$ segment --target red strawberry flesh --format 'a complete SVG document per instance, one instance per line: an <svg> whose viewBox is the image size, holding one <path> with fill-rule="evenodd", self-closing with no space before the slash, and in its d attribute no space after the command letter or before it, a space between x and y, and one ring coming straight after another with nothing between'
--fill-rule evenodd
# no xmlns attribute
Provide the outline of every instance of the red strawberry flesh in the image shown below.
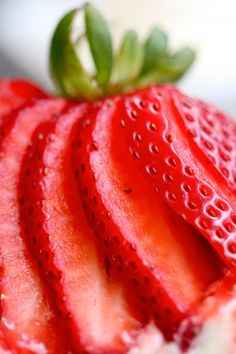
<svg viewBox="0 0 236 354"><path fill-rule="evenodd" d="M40 265L44 282L49 286L57 301L57 305L66 321L69 319L70 334L76 344L76 348L79 352L100 353L121 353L125 352L126 345L122 337L123 333L134 332L139 328L139 324L130 311L126 302L122 286L116 282L110 281L100 263L93 237L93 233L88 224L76 186L70 159L71 153L76 147L71 141L70 136L73 128L76 124L85 114L90 106L82 105L75 108L60 117L56 124L47 124L39 126L34 135L32 148L28 150L23 163L20 181L20 197L23 202L21 208L21 219L27 230L26 239L30 235L34 235L28 243L31 252ZM35 213L29 214L28 209L33 206ZM31 171L26 177L24 171Z"/></svg>
<svg viewBox="0 0 236 354"><path fill-rule="evenodd" d="M49 306L49 302L35 264L21 236L20 219L20 214L18 200L18 185L20 169L24 154L31 141L31 136L37 125L44 121L52 119L53 115L60 114L67 104L61 100L52 99L40 101L29 108L25 108L12 116L13 121L4 123L9 124L11 128L8 132L7 136L1 136L2 140L0 146L1 155L0 166L0 216L1 220L0 229L1 245L0 243L1 263L1 279L0 283L1 295L1 328L6 338L11 344L11 348L20 353L35 352L42 352L46 351L59 353L64 350L57 327L55 317Z"/></svg>
<svg viewBox="0 0 236 354"><path fill-rule="evenodd" d="M78 184L88 218L103 249L103 259L109 275L113 273L119 278L124 279L136 307L144 311L146 317L154 316L157 323L168 337L176 323L190 311L191 305L198 300L207 286L219 276L218 262L214 254L205 242L196 235L194 230L173 213L156 195L155 191L151 188L137 169L125 145L125 141L122 137L123 122L119 112L116 108L118 102L107 101L97 113L95 121L92 114L82 121L74 135L78 147L74 153L75 174L78 178ZM137 134L136 141L140 140Z"/></svg>

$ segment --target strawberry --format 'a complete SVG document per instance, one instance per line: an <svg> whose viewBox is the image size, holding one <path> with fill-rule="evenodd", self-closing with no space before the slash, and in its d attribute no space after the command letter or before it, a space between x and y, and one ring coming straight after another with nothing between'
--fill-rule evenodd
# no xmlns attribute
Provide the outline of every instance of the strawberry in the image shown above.
<svg viewBox="0 0 236 354"><path fill-rule="evenodd" d="M235 204L229 179L222 176L222 170L219 171L217 164L209 163L208 145L206 138L199 143L194 141L195 135L192 130L187 130L182 117L190 121L190 113L181 116L180 105L182 110L190 109L187 102L191 101L191 110L196 113L204 106L193 100L189 100L180 94L177 90L167 86L161 87L152 87L129 96L120 101L120 114L126 137L127 147L132 153L134 159L145 177L153 188L158 187L158 193L168 205L203 234L231 269L235 272L235 259L236 245L234 237L235 225ZM222 118L222 114L214 114L211 108L211 117L219 128L210 138L219 148L219 141L225 139L222 126L228 118ZM203 113L202 123L209 119L206 109ZM223 159L218 153L217 163L221 164ZM134 139L135 134L141 135L141 140ZM135 114L135 119L131 117ZM202 150L204 145L206 150Z"/></svg>
<svg viewBox="0 0 236 354"><path fill-rule="evenodd" d="M42 98L46 97L46 93L45 93L39 88L34 84L24 80L1 79L0 82L0 123L1 121L1 117L9 113L14 109L18 108L24 104L29 100L35 98Z"/></svg>
<svg viewBox="0 0 236 354"><path fill-rule="evenodd" d="M191 137L192 143L195 143L194 149L196 152L200 150L200 155L203 153L210 164L212 164L216 167L217 173L221 175L230 189L234 192L235 190L236 175L235 164L235 151L234 147L236 142L236 126L234 120L221 112L211 105L196 99L191 98L176 90L172 97L173 103L178 114L179 119ZM219 183L223 183L222 177Z"/></svg>
<svg viewBox="0 0 236 354"><path fill-rule="evenodd" d="M122 139L123 133L123 124L118 107L122 98L105 101L98 110L84 117L79 123L74 133L74 143L77 148L72 153L75 174L83 203L88 219L103 250L102 255L105 267L109 276L114 275L120 279L124 280L135 307L142 311L143 322L153 316L167 337L169 337L177 323L191 311L192 305L200 299L204 291L212 281L216 280L220 274L217 260L211 249L198 234L174 213L156 196L156 192L145 180L139 172ZM139 140L138 132L134 137ZM174 251L175 257L172 257Z"/></svg>
<svg viewBox="0 0 236 354"><path fill-rule="evenodd" d="M84 209L91 227L94 230L103 263L109 277L124 282L129 298L143 322L153 317L166 336L170 339L177 324L190 313L209 285L220 276L222 265L212 248L203 240L202 236L173 213L161 200L165 192L161 179L151 183L138 171L129 155L130 151L134 160L140 160L139 170L143 171L144 164L135 146L142 147L143 121L149 118L149 110L153 109L153 115L158 109L152 99L152 88L143 91L148 112L141 105L142 117L139 117L140 131L124 127L131 125L126 120L136 120L137 112L126 105L133 99L137 103L142 92L116 97L104 102L100 102L101 109L97 106L87 115L80 120L72 138L78 147L73 153L73 166ZM77 100L95 100L104 96L123 93L141 86L164 81L172 82L178 79L193 61L194 54L188 47L173 54L168 51L166 36L158 28L152 31L144 44L140 42L135 32L129 30L123 38L118 53L114 56L109 30L100 14L91 5L85 5L84 9L85 31L84 36L87 40L94 64L95 72L90 75L81 62L78 52L77 43L73 42L72 32L76 10L70 12L60 21L54 34L50 51L51 72L58 89L62 94ZM149 153L151 161L145 168L154 179L156 174L155 157L159 150L157 145L153 144ZM170 87L166 88L167 98L176 90ZM175 159L170 158L169 165L175 168ZM172 174L166 176L166 182L171 183ZM182 277L172 277L173 269ZM171 261L167 271L166 254ZM155 131L155 124L150 124L149 131ZM175 194L170 191L168 198L175 199ZM59 61L58 56L63 45L64 50ZM115 125L114 131L109 125L109 120ZM199 264L199 254L205 263ZM160 198L155 197L160 189ZM180 291L185 288L189 285L188 291ZM160 237L155 230L161 230ZM191 173L187 165L186 172ZM172 137L167 133L167 140ZM176 256L172 258L173 249ZM147 207L144 213L143 204ZM157 238L159 242L156 248Z"/></svg>
<svg viewBox="0 0 236 354"><path fill-rule="evenodd" d="M117 53L114 53L110 33L105 21L98 11L86 3L80 10L84 15L84 31L77 33L73 23L78 10L71 11L61 19L53 36L50 51L50 71L58 90L63 96L79 101L97 101L80 105L59 99L39 99L46 95L28 82L7 80L0 83L0 126L0 236L1 271L0 284L1 298L0 351L19 353L85 353L89 354L155 352L193 353L202 349L201 342L214 321L228 323L222 312L230 313L230 328L235 321L234 290L236 261L236 243L235 236L236 218L234 194L235 172L234 160L235 126L231 120L208 104L187 97L172 86L155 86L163 82L176 82L193 63L194 53L188 46L172 54L167 46L167 35L155 27L143 43L132 29L126 32ZM92 56L94 72L89 73L80 59L80 37L86 40ZM232 352L234 329L225 349ZM150 330L154 335L154 344L156 349L152 349ZM150 346L143 343L143 339L150 341Z"/></svg>
<svg viewBox="0 0 236 354"><path fill-rule="evenodd" d="M124 333L137 330L140 325L129 310L121 285L108 279L97 255L96 247L93 241L93 233L88 224L76 186L74 175L71 166L70 157L73 150L78 148L76 142L71 142L71 134L74 127L91 108L87 105L82 105L71 109L68 113L61 115L57 122L41 124L35 132L32 145L27 151L22 166L19 187L19 197L22 202L21 207L21 220L25 230L24 238L28 245L31 253L36 260L40 267L44 281L50 289L59 309L69 328L68 338L72 336L75 343L75 348L78 352L101 353L121 353L125 352L126 344L122 337ZM30 207L34 212L29 214Z"/></svg>
<svg viewBox="0 0 236 354"><path fill-rule="evenodd" d="M1 242L0 246L1 260L1 277L0 281L1 301L1 329L10 345L11 349L18 353L65 352L64 344L59 331L58 324L45 288L39 276L37 266L27 248L22 236L19 205L23 201L18 199L18 183L21 164L23 157L31 143L31 137L36 126L57 116L66 108L67 103L58 99L41 100L29 107L17 112L11 116L12 121L8 120L4 124L8 135L1 135L0 148L0 201L0 232ZM28 213L34 212L29 208Z"/></svg>

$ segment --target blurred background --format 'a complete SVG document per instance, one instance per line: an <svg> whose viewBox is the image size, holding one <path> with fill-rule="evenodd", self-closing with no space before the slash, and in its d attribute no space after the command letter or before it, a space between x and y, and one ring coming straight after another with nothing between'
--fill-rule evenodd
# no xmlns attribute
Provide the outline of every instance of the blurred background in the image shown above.
<svg viewBox="0 0 236 354"><path fill-rule="evenodd" d="M208 100L236 117L236 47L235 43L236 27L236 0L96 0L91 2L101 9L111 25L116 41L127 27L137 29L142 37L155 23L167 31L171 38L171 44L175 47L182 45L189 44L197 50L198 56L195 64L188 74L179 84L184 90L191 94ZM27 77L52 90L52 85L49 78L48 69L48 47L51 36L56 24L65 11L79 6L82 2L81 0L0 0L0 76L8 76Z"/></svg>

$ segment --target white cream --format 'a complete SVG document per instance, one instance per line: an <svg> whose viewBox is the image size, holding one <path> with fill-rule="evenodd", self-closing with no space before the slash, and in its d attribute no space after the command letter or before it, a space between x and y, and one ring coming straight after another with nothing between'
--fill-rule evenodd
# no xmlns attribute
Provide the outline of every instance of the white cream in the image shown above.
<svg viewBox="0 0 236 354"><path fill-rule="evenodd" d="M195 338L186 354L236 354L236 299L233 299L219 307L217 311L207 319L205 321L199 333ZM135 347L130 350L128 354L181 354L182 352L175 343L166 343L162 335L154 325L150 323L140 335L137 340Z"/></svg>

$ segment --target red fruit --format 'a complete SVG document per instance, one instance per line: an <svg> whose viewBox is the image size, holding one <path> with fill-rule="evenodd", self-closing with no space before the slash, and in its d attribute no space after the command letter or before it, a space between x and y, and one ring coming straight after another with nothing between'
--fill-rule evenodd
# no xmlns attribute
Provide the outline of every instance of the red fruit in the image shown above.
<svg viewBox="0 0 236 354"><path fill-rule="evenodd" d="M22 202L21 209L21 219L26 231L24 237L34 258L38 262L44 281L51 290L61 314L61 320L65 321L70 330L68 338L72 336L76 347L76 352L103 353L124 353L127 349L123 336L131 331L135 331L140 327L138 322L132 315L125 300L124 291L121 285L108 279L98 257L96 248L93 238L93 233L88 224L76 186L74 175L71 165L71 151L79 148L79 144L71 141L71 134L77 122L83 117L90 106L82 105L73 108L68 113L61 115L56 124L52 123L41 124L35 132L32 145L27 151L22 166L19 191L19 197ZM30 208L33 212L29 213Z"/></svg>
<svg viewBox="0 0 236 354"><path fill-rule="evenodd" d="M1 329L0 327L0 353L3 354L11 354L11 352L9 346L6 342L6 339L4 334L2 330Z"/></svg>
<svg viewBox="0 0 236 354"><path fill-rule="evenodd" d="M101 104L101 108L82 119L74 133L75 148L73 152L74 169L83 202L83 206L91 226L95 230L95 234L102 250L103 262L109 276L114 276L125 282L131 301L144 320L154 317L156 322L162 329L166 337L170 337L179 321L189 313L194 303L198 301L210 283L219 277L219 270L218 263L212 250L200 236L161 201L157 195L158 183L152 189L139 172L128 151L123 137L124 121L118 109L120 98ZM142 137L138 131L133 131L132 137L138 145L142 145ZM136 119L135 113L129 112L132 121ZM133 149L133 159L140 159ZM153 145L153 157L157 153ZM150 173L156 174L153 169Z"/></svg>
<svg viewBox="0 0 236 354"><path fill-rule="evenodd" d="M236 142L236 126L234 121L211 105L189 97L183 94L176 89L172 96L172 100L177 114L176 118L179 120L179 124L184 125L186 132L191 139L192 146L196 154L205 155L209 165L212 164L216 167L219 183L224 183L223 180L227 182L228 187L235 193L236 173L236 152L235 148Z"/></svg>
<svg viewBox="0 0 236 354"><path fill-rule="evenodd" d="M61 335L57 328L57 322L45 289L39 276L37 267L24 242L22 236L22 231L20 223L20 214L19 205L22 201L18 199L18 184L21 165L24 155L31 143L31 139L33 132L38 124L51 120L63 111L67 105L64 101L55 99L39 101L29 108L25 108L11 117L12 121L5 122L5 126L9 125L11 129L6 129L7 135L1 136L0 149L0 221L0 231L1 277L0 281L1 303L1 329L4 334L6 341L10 343L12 350L18 353L24 353L33 352L37 353L48 352L64 352L65 348L61 339ZM31 213L32 209L27 210Z"/></svg>
<svg viewBox="0 0 236 354"><path fill-rule="evenodd" d="M25 80L21 80L1 79L0 82L0 124L1 122L1 117L9 113L14 109L18 108L24 104L29 100L33 98L43 98L47 95L39 88L35 85Z"/></svg>
<svg viewBox="0 0 236 354"><path fill-rule="evenodd" d="M216 152L217 164L210 164L207 156L210 144L219 148L220 141L225 142L224 129L232 130L232 135L235 128L232 122L226 125L227 118L217 113L211 108L207 108L212 112L207 114L206 105L182 96L177 90L167 86L161 87L152 87L135 94L125 97L120 102L120 113L124 127L123 131L126 136L127 148L132 151L133 157L146 179L154 189L158 185L160 195L168 205L203 234L233 271L236 271L236 241L235 237L236 213L236 205L232 189L222 176L218 167L222 162L221 154ZM200 128L196 132L187 130L188 123L184 124L183 119L190 121L198 116L201 111L203 119L197 121L202 124L208 119L210 114L212 123L218 127L214 134L212 130L211 142L206 143L206 137ZM197 140L197 145L193 139L196 134L204 136L205 140L201 139ZM136 133L140 135L141 142L134 138ZM191 109L192 114L185 112ZM191 108L187 107L191 101ZM135 158L134 153L140 157ZM232 170L232 165L228 168Z"/></svg>
<svg viewBox="0 0 236 354"><path fill-rule="evenodd" d="M26 81L0 81L0 338L0 353L116 354L135 353L137 348L131 348L135 341L144 353L152 351L152 344L157 348L152 352L222 352L232 354L235 350L235 274L225 267L215 250L229 267L236 273L236 217L235 186L236 181L235 158L236 128L232 121L209 105L187 97L171 86L153 87L97 103L78 106L61 100L47 99L41 90ZM143 43L134 31L127 31L117 53L113 52L111 37L105 20L91 5L85 4L79 11L84 13L84 34L95 67L91 74L81 63L78 53L78 41L72 41L71 34L77 39L78 31L73 27L78 10L72 10L61 19L53 36L50 51L50 71L60 93L79 101L90 101L126 92L130 89L158 82L176 82L194 61L194 51L186 47L174 53L169 51L165 34L155 27ZM220 348L205 337L212 331L217 338L216 326L223 334ZM209 342L213 343L215 349L209 351ZM146 339L151 342L148 348L143 343Z"/></svg>

